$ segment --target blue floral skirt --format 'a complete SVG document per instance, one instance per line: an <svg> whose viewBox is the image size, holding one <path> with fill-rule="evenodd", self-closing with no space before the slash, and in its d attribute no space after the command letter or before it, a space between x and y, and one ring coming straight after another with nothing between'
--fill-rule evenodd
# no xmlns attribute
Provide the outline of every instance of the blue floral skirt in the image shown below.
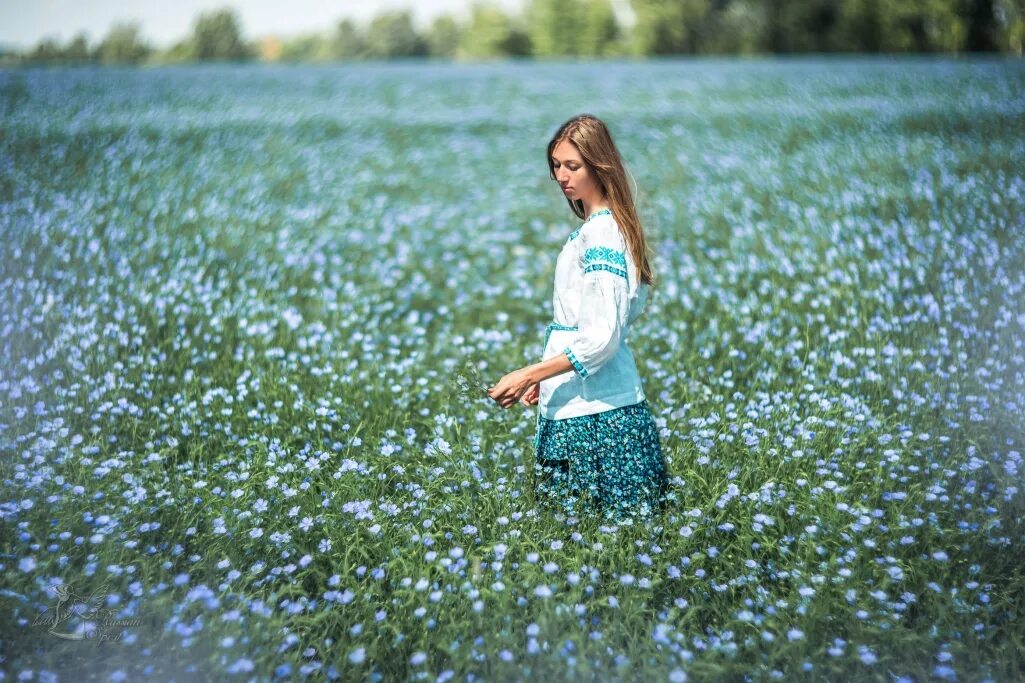
<svg viewBox="0 0 1025 683"><path fill-rule="evenodd" d="M668 469L662 453L657 427L646 400L635 404L588 415L556 420L539 417L533 490L537 501L543 505L553 505L571 515L597 514L608 521L618 522L630 517L647 517L663 510L669 490Z"/></svg>

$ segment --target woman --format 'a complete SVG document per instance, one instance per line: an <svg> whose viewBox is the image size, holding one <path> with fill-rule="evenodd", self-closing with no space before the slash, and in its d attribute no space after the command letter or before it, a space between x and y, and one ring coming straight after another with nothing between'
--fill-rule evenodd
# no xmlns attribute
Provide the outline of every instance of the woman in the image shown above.
<svg viewBox="0 0 1025 683"><path fill-rule="evenodd" d="M504 409L518 402L537 406L535 492L540 499L560 503L568 513L597 512L614 522L636 515L645 516L662 508L668 489L668 475L656 427L626 338L631 325L641 313L654 280L644 237L619 153L605 124L595 116L579 115L562 124L546 148L551 177L559 184L573 212L585 222L569 235L557 259L553 302L554 316L546 331L541 362L507 373L487 393Z"/></svg>

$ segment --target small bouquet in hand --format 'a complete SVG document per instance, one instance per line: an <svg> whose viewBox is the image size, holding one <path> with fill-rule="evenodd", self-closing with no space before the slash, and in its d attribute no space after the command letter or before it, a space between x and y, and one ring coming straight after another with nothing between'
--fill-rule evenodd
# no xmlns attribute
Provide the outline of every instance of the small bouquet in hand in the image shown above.
<svg viewBox="0 0 1025 683"><path fill-rule="evenodd" d="M475 361L471 359L467 359L461 368L456 370L455 374L457 391L467 400L476 400L482 398L490 398L488 394L490 384L485 381L476 365Z"/></svg>

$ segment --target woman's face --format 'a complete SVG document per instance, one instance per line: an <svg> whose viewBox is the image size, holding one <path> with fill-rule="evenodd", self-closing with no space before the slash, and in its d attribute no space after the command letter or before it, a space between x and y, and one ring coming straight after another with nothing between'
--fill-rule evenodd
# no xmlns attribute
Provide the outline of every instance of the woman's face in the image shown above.
<svg viewBox="0 0 1025 683"><path fill-rule="evenodd" d="M552 161L555 178L564 192L565 196L573 200L579 199L584 201L586 205L593 205L601 194L595 177L583 161L576 147L566 139L557 144L552 153Z"/></svg>

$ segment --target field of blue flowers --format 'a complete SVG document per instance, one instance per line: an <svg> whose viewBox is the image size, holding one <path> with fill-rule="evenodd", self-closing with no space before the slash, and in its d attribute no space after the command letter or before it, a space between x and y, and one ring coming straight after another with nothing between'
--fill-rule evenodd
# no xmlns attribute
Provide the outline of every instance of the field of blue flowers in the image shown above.
<svg viewBox="0 0 1025 683"><path fill-rule="evenodd" d="M0 680L409 680L413 681L1014 680L1025 674L1025 507L1025 62L997 60L787 58L776 60L358 65L0 70ZM478 387L539 359L558 249L579 223L548 174L544 146L560 122L583 111L606 119L634 179L659 283L630 340L671 468L674 501L656 521L609 526L538 507L532 494L534 408L499 409Z"/></svg>

